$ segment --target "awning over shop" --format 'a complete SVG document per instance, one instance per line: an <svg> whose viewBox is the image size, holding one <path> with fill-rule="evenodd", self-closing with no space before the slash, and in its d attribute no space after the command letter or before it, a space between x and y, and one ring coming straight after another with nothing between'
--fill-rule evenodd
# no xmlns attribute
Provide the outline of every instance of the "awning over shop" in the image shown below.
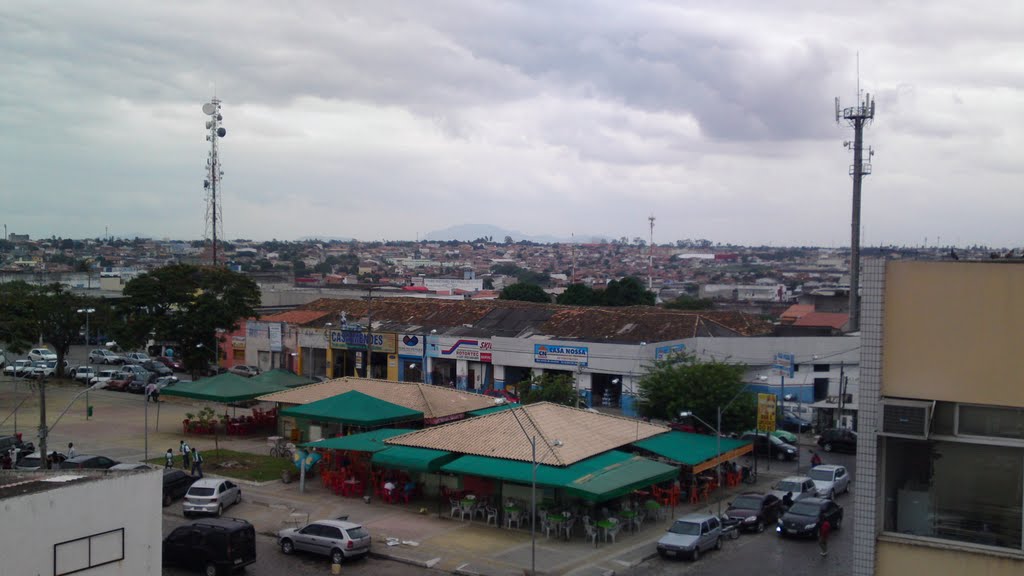
<svg viewBox="0 0 1024 576"><path fill-rule="evenodd" d="M262 395L285 390L283 386L268 383L260 382L230 373L224 373L219 375L190 382L180 382L164 388L159 392L163 395L183 397L223 403L237 402L246 400L250 400Z"/></svg>
<svg viewBox="0 0 1024 576"><path fill-rule="evenodd" d="M281 410L280 415L325 422L333 422L357 426L380 426L396 422L422 420L423 413L381 400L354 390L342 394L307 404L294 406Z"/></svg>
<svg viewBox="0 0 1024 576"><path fill-rule="evenodd" d="M678 468L645 458L618 451L612 451L563 467L540 465L537 469L537 485L565 489L570 493L586 499L599 502L618 497L638 488L675 478L678 473ZM530 484L532 463L512 460L466 455L443 466L440 470L455 474L469 474L523 484Z"/></svg>
<svg viewBox="0 0 1024 576"><path fill-rule="evenodd" d="M512 408L515 408L521 405L517 403L506 403L473 411L466 413L470 417L474 417L502 411Z"/></svg>
<svg viewBox="0 0 1024 576"><path fill-rule="evenodd" d="M283 387L290 388L301 386L313 383L313 380L283 369L273 369L251 378L250 381L267 383Z"/></svg>
<svg viewBox="0 0 1024 576"><path fill-rule="evenodd" d="M382 467L420 472L436 472L444 465L457 458L458 454L438 450L401 446L391 446L385 450L374 453L372 459L373 464Z"/></svg>
<svg viewBox="0 0 1024 576"><path fill-rule="evenodd" d="M384 443L385 439L414 431L410 429L381 428L367 432L340 437L328 438L302 444L303 448L342 450L364 452L379 452L392 447Z"/></svg>
<svg viewBox="0 0 1024 576"><path fill-rule="evenodd" d="M655 436L633 443L634 446L690 467L693 473L697 473L752 451L753 445L748 441L726 438L721 438L720 451L717 437L709 435L673 431Z"/></svg>

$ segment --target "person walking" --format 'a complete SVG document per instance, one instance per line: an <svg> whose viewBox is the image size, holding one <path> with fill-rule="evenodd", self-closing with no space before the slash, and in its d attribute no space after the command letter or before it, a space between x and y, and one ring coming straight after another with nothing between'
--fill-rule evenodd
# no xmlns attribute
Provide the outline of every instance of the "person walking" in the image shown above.
<svg viewBox="0 0 1024 576"><path fill-rule="evenodd" d="M820 550L820 555L823 557L828 555L828 540L831 529L831 525L827 519L823 519L819 527L818 534L818 542Z"/></svg>
<svg viewBox="0 0 1024 576"><path fill-rule="evenodd" d="M173 458L174 458L172 449L168 448L165 454L165 469L169 469L173 468Z"/></svg>
<svg viewBox="0 0 1024 576"><path fill-rule="evenodd" d="M818 453L811 449L811 457L810 461L812 468L817 466L822 465L822 458Z"/></svg>
<svg viewBox="0 0 1024 576"><path fill-rule="evenodd" d="M200 479L203 477L202 466L203 459L198 449L193 447L191 452L192 458L192 475Z"/></svg>
<svg viewBox="0 0 1024 576"><path fill-rule="evenodd" d="M190 446L183 440L180 443L180 451L182 455L183 469L188 470L190 466L190 462L191 450Z"/></svg>
<svg viewBox="0 0 1024 576"><path fill-rule="evenodd" d="M67 459L73 458L77 456L77 452L74 447L73 443L69 442L68 445Z"/></svg>

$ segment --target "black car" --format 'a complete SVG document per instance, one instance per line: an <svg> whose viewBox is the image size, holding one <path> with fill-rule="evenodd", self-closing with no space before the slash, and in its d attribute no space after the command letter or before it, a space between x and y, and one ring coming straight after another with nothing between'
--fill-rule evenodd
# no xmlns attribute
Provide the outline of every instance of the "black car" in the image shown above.
<svg viewBox="0 0 1024 576"><path fill-rule="evenodd" d="M0 454L9 453L12 447L16 449L15 463L22 458L35 452L35 447L33 443L29 441L23 441L16 435L0 436Z"/></svg>
<svg viewBox="0 0 1024 576"><path fill-rule="evenodd" d="M156 375L156 377L173 376L173 370L161 362L153 360L149 360L141 363L141 366L148 371Z"/></svg>
<svg viewBox="0 0 1024 576"><path fill-rule="evenodd" d="M753 442L754 451L758 454L767 455L778 460L792 460L796 457L798 452L797 448L770 434L765 435L763 434L745 433L739 439Z"/></svg>
<svg viewBox="0 0 1024 576"><path fill-rule="evenodd" d="M78 455L73 458L69 458L60 464L60 469L108 469L119 463L107 457L96 455Z"/></svg>
<svg viewBox="0 0 1024 576"><path fill-rule="evenodd" d="M168 506L175 500L181 498L185 495L189 488L196 480L196 478L182 470L165 468L163 476L163 491L162 502L164 507Z"/></svg>
<svg viewBox="0 0 1024 576"><path fill-rule="evenodd" d="M223 574L240 569L256 562L255 531L253 525L244 520L228 518L211 518L192 521L173 530L163 541L163 560L165 564L175 564L186 568L199 570L208 575Z"/></svg>
<svg viewBox="0 0 1024 576"><path fill-rule="evenodd" d="M851 430L838 428L833 428L824 430L817 440L818 445L827 452L840 451L852 453L856 453L857 439L857 433Z"/></svg>
<svg viewBox="0 0 1024 576"><path fill-rule="evenodd" d="M779 424L779 428L789 432L798 434L808 431L812 429L812 423L790 412L785 412L782 419Z"/></svg>
<svg viewBox="0 0 1024 576"><path fill-rule="evenodd" d="M736 522L739 529L748 531L763 532L765 527L776 523L782 513L781 500L774 495L754 492L748 492L740 495L731 503L725 513L729 519Z"/></svg>
<svg viewBox="0 0 1024 576"><path fill-rule="evenodd" d="M776 530L780 536L816 536L822 521L827 519L833 529L839 529L843 518L843 508L832 500L816 498L807 498L794 503L778 522Z"/></svg>

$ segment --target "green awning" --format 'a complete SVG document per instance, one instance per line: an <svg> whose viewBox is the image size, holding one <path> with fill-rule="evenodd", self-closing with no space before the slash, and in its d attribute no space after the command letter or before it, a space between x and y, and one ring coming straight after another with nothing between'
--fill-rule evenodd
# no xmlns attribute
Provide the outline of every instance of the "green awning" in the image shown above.
<svg viewBox="0 0 1024 576"><path fill-rule="evenodd" d="M263 382L279 386L290 388L301 386L313 383L312 379L305 377L283 369L274 369L263 373L249 379L253 381Z"/></svg>
<svg viewBox="0 0 1024 576"><path fill-rule="evenodd" d="M392 447L384 443L385 439L415 431L410 429L381 428L367 432L340 437L328 438L302 444L301 446L307 448L342 450L365 452L378 452Z"/></svg>
<svg viewBox="0 0 1024 576"><path fill-rule="evenodd" d="M423 413L352 390L342 394L307 404L294 406L281 410L281 415L323 422L333 422L364 427L385 425L391 423L423 419Z"/></svg>
<svg viewBox="0 0 1024 576"><path fill-rule="evenodd" d="M719 438L709 435L673 431L632 443L637 447L659 455L676 462L692 467L694 474L712 467L722 461L726 461L751 451L753 445L748 441L726 438Z"/></svg>
<svg viewBox="0 0 1024 576"><path fill-rule="evenodd" d="M190 382L180 382L162 389L160 395L176 396L223 403L235 402L253 399L259 396L285 390L283 386L260 382L230 373L224 373L219 375Z"/></svg>
<svg viewBox="0 0 1024 576"><path fill-rule="evenodd" d="M470 417L474 417L502 411L512 408L515 408L521 405L517 403L505 403L503 404L468 412L467 415Z"/></svg>
<svg viewBox="0 0 1024 576"><path fill-rule="evenodd" d="M610 451L565 467L541 465L537 469L537 484L548 487L565 489L570 493L586 499L600 502L621 496L637 488L674 478L678 473L678 468L619 451ZM467 455L441 467L442 471L457 474L469 474L523 484L531 484L531 463L487 457Z"/></svg>
<svg viewBox="0 0 1024 576"><path fill-rule="evenodd" d="M400 446L391 445L388 449L374 453L372 459L372 464L387 468L398 469L420 472L435 472L443 466L458 457L458 454L438 450L414 447Z"/></svg>

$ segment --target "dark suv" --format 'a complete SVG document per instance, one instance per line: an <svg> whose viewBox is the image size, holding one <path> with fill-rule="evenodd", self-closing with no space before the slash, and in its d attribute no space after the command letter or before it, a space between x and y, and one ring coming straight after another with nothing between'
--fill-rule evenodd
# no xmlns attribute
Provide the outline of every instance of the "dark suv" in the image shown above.
<svg viewBox="0 0 1024 576"><path fill-rule="evenodd" d="M165 564L174 564L190 569L197 569L208 575L225 574L242 568L256 562L255 531L253 525L244 520L228 518L213 518L193 521L173 530L163 541L163 560Z"/></svg>
<svg viewBox="0 0 1024 576"><path fill-rule="evenodd" d="M792 460L797 456L798 452L797 448L784 442L776 436L769 434L768 435L751 433L744 433L739 439L752 442L756 453L780 460Z"/></svg>
<svg viewBox="0 0 1024 576"><path fill-rule="evenodd" d="M12 435L10 436L0 436L0 454L9 453L12 447L16 449L16 453L15 462L12 462L12 466L23 457L33 453L35 449L34 443L21 441L18 436Z"/></svg>
<svg viewBox="0 0 1024 576"><path fill-rule="evenodd" d="M774 525L782 514L781 500L772 494L765 494L754 492L748 492L740 495L731 502L725 513L726 517L737 524L740 529L748 531L763 532L765 527Z"/></svg>
<svg viewBox="0 0 1024 576"><path fill-rule="evenodd" d="M857 433L851 430L838 428L834 428L824 430L816 442L825 452L842 451L852 453L856 453L857 441Z"/></svg>

